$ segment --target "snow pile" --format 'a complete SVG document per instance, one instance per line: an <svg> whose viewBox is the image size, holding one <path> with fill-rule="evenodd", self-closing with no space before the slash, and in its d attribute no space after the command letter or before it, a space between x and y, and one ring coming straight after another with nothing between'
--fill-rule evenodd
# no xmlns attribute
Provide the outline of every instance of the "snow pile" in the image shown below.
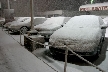
<svg viewBox="0 0 108 72"><path fill-rule="evenodd" d="M62 26L60 25L62 25L70 19L70 17L51 17L51 18L47 20L42 24L40 24L33 27L37 30L42 30L40 31L45 30L56 30Z"/></svg>
<svg viewBox="0 0 108 72"><path fill-rule="evenodd" d="M96 50L93 48L96 48L98 46L100 39L102 35L102 32L100 27L98 26L100 25L99 21L99 17L97 16L89 15L91 16L87 15L84 15L80 16L76 16L70 19L63 28L61 28L53 33L51 36L49 41L52 46L54 47L58 46L62 46L67 45L67 47L69 47L73 50L79 52L90 52ZM61 33L62 32L64 33Z"/></svg>

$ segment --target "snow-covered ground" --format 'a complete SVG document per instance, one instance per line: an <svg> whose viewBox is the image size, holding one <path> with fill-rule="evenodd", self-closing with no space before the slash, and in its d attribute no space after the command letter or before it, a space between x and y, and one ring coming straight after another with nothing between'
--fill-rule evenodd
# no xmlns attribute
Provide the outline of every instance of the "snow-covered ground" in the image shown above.
<svg viewBox="0 0 108 72"><path fill-rule="evenodd" d="M53 58L46 55L44 53L45 50L48 50L48 48L46 49L42 48L44 49L39 49L33 52L36 56L45 62L50 66L60 72L63 72L64 62L63 61L59 61L54 59ZM68 63L67 68L68 72L75 72L73 71L78 72L99 72L97 69L85 63L79 61L73 62L75 61L70 61L73 63ZM108 40L107 38L106 38L105 45L104 43L102 53L99 58L99 59L96 60L91 63L93 63L101 68L107 72L108 72L108 63L107 65L108 59L108 52L106 50L108 50L108 49L106 49L106 46L108 48L107 46ZM12 37L17 41L19 42L20 40L20 36L19 35L15 35L11 34L11 38ZM2 70L4 68L5 71L7 69L5 68L9 68L7 66L9 65L5 64L7 65L3 64L2 68L1 66ZM107 36L105 36L108 37L108 31L107 29L106 31L106 34ZM3 56L0 55L1 56L0 59L5 56L1 55ZM22 44L23 42L23 36L22 38ZM5 59L4 61L1 62L5 63ZM7 31L3 31L6 32L7 34ZM13 51L12 49L11 53ZM73 60L75 59L73 58L72 58ZM19 62L18 62L19 64L21 63ZM10 48L9 51L10 53ZM19 51L18 49L18 51L17 54ZM25 57L25 52L24 55ZM17 55L12 55L15 56ZM0 39L1 41L1 37ZM7 41L6 39L5 41ZM23 52L22 50L21 52ZM12 72L11 70L10 72Z"/></svg>
<svg viewBox="0 0 108 72"><path fill-rule="evenodd" d="M31 53L24 48L25 47L20 46L20 44L11 37L8 35L0 28L0 72L57 72L54 70L42 61L36 57Z"/></svg>

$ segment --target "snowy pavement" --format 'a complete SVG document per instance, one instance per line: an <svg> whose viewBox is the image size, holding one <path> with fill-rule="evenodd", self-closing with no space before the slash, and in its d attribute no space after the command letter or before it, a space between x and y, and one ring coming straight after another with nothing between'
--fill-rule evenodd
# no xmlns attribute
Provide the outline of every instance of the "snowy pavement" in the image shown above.
<svg viewBox="0 0 108 72"><path fill-rule="evenodd" d="M20 44L11 37L8 35L3 31L2 30L1 28L0 31L0 72L57 72L55 71L47 65L42 61L40 60L31 53L24 48L25 47L20 46Z"/></svg>

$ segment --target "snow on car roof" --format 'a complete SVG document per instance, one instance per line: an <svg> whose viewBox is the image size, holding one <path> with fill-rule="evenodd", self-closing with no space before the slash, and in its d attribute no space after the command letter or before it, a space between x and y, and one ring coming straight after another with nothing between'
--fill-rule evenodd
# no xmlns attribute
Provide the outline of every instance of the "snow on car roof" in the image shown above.
<svg viewBox="0 0 108 72"><path fill-rule="evenodd" d="M67 22L65 26L72 27L98 27L100 25L98 24L103 24L103 21L100 20L102 20L99 16L91 15L82 15L80 16L76 16L72 18Z"/></svg>
<svg viewBox="0 0 108 72"><path fill-rule="evenodd" d="M59 26L60 26L66 22L71 18L69 17L51 17L51 18L47 20L42 24L37 25L33 28L37 29L36 28L46 29L50 29L57 28Z"/></svg>

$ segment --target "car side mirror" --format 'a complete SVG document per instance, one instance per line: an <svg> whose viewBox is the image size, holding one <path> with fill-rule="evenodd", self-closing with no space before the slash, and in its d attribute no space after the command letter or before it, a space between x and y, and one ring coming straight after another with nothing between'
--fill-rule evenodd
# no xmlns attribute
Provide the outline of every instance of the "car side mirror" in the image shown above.
<svg viewBox="0 0 108 72"><path fill-rule="evenodd" d="M105 25L101 25L101 29L106 29L108 26L107 24L103 24Z"/></svg>

